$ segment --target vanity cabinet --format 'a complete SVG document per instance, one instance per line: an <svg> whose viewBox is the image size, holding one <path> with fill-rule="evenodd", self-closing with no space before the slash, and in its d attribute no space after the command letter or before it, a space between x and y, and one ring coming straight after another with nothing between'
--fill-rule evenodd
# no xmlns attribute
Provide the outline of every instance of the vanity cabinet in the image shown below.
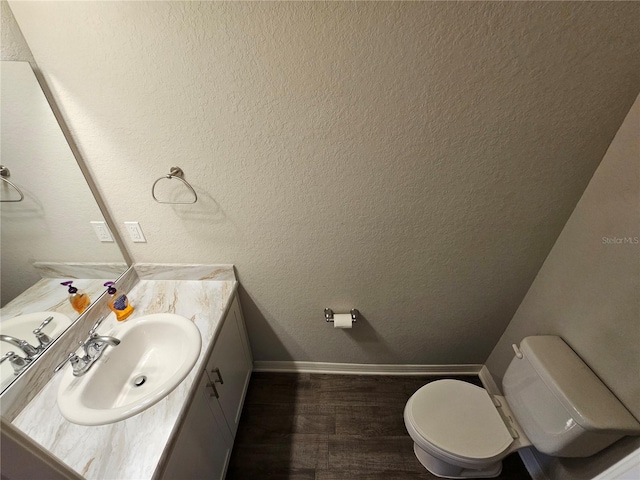
<svg viewBox="0 0 640 480"><path fill-rule="evenodd" d="M250 378L252 367L252 361L246 336L244 324L236 296L233 302L214 346L213 351L207 363L206 372L210 380L209 387L212 397L216 399L223 413L232 437L235 437L242 409L244 397Z"/></svg>
<svg viewBox="0 0 640 480"><path fill-rule="evenodd" d="M207 388L209 380L206 374L202 372L195 396L190 406L173 449L161 478L165 480L190 479L202 479L223 480L227 463L231 453L232 445L226 424L220 425L210 410Z"/></svg>
<svg viewBox="0 0 640 480"><path fill-rule="evenodd" d="M252 370L252 360L245 328L237 297L234 295L233 301L225 317L204 370L200 375L196 393L192 400L171 453L161 477L166 480L185 479L206 479L222 480L225 475Z"/></svg>

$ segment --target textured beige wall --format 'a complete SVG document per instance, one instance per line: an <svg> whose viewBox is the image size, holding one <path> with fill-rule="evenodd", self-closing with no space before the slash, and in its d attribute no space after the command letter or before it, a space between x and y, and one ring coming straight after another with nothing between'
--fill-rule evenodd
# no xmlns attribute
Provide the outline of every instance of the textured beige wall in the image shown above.
<svg viewBox="0 0 640 480"><path fill-rule="evenodd" d="M588 2L335 2L10 2L16 18L116 221L140 220L149 243L127 245L137 262L233 262L244 288L242 298L255 359L388 363L483 363L509 322L597 166L639 90L640 4ZM201 197L195 206L159 206L150 197L151 184L173 165L181 166ZM350 331L334 331L322 319L325 305L339 312L358 307L366 318Z"/></svg>
<svg viewBox="0 0 640 480"><path fill-rule="evenodd" d="M554 334L562 336L639 420L640 417L640 291L640 97L630 111L583 195L507 329L487 361L487 366L496 377L502 377L512 356L511 343L518 343L525 335ZM546 459L552 479L577 479L590 478L633 449L640 448L638 437L621 442L602 454L588 460Z"/></svg>

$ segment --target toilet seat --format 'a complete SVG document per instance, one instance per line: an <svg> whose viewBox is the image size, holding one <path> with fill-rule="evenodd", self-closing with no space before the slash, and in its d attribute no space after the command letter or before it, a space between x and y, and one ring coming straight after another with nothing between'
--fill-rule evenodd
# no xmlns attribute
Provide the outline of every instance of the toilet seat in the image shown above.
<svg viewBox="0 0 640 480"><path fill-rule="evenodd" d="M501 458L514 441L487 391L469 383L457 380L438 380L422 387L410 398L405 410L405 420L413 440L424 449L441 455L447 458L469 464L488 461Z"/></svg>

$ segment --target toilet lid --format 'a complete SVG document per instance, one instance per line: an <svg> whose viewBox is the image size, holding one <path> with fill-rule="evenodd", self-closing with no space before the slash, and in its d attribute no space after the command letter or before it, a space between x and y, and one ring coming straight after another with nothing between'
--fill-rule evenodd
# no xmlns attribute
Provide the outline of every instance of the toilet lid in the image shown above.
<svg viewBox="0 0 640 480"><path fill-rule="evenodd" d="M502 453L513 441L511 436L486 390L466 382L455 380L439 380L428 384L418 390L411 398L408 404L408 418L417 432L429 443L449 453L462 458L477 459L489 459Z"/></svg>

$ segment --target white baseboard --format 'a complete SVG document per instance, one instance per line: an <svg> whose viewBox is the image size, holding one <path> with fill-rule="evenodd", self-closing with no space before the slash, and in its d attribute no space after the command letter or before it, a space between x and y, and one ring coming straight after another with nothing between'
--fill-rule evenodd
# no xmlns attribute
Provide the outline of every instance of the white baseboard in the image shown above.
<svg viewBox="0 0 640 480"><path fill-rule="evenodd" d="M341 374L372 375L478 375L484 365L476 364L446 365L407 365L385 364L360 364L293 361L254 361L254 372L306 373Z"/></svg>

